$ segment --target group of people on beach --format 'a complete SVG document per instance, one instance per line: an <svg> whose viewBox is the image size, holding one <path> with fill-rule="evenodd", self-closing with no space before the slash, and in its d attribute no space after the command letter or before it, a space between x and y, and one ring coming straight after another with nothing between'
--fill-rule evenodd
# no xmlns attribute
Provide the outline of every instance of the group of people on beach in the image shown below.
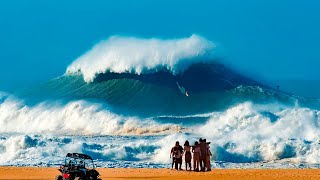
<svg viewBox="0 0 320 180"><path fill-rule="evenodd" d="M206 139L204 139L200 138L198 142L197 140L192 147L187 139L184 144L183 148L179 143L179 141L176 142L174 147L172 147L170 154L170 158L172 158L172 170L174 166L176 170L182 170L182 161L184 155L186 171L187 170L192 170L191 163L192 159L193 161L193 170L198 172L201 171L211 171L211 167L210 158L212 155L210 149L210 145L209 147L210 142L206 142Z"/></svg>

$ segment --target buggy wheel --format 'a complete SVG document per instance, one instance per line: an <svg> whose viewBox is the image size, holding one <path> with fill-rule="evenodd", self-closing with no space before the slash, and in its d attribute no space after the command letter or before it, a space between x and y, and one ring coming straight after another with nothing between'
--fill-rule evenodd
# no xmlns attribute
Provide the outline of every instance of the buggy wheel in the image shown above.
<svg viewBox="0 0 320 180"><path fill-rule="evenodd" d="M57 175L55 178L55 180L63 180L63 177L61 175Z"/></svg>

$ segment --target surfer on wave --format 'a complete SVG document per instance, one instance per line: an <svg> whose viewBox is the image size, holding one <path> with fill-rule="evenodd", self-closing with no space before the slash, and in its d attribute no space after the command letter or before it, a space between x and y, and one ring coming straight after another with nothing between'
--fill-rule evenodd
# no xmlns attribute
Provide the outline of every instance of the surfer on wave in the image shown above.
<svg viewBox="0 0 320 180"><path fill-rule="evenodd" d="M182 86L180 86L180 85L177 81L176 83L177 85L182 94L186 95L188 98L189 95L187 90Z"/></svg>

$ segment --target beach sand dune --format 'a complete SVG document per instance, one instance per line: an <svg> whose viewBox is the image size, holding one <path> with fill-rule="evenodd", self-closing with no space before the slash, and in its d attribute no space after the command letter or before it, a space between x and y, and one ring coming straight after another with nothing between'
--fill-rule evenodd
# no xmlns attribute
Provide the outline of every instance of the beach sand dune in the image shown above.
<svg viewBox="0 0 320 180"><path fill-rule="evenodd" d="M210 172L204 172L198 173L194 172L178 171L167 169L142 169L128 168L124 169L120 168L99 168L98 170L100 173L102 179L113 179L117 180L126 179L173 179L210 179L249 179L247 180L259 179L320 179L320 169L216 169ZM58 172L57 168L44 168L22 167L0 167L0 179L30 179L34 180L47 179L54 179Z"/></svg>

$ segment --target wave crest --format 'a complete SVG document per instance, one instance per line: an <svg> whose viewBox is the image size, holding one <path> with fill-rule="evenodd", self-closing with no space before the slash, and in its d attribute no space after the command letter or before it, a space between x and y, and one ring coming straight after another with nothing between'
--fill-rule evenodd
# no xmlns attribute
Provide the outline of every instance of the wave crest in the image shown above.
<svg viewBox="0 0 320 180"><path fill-rule="evenodd" d="M97 74L108 72L122 73L127 72L139 74L158 71L160 69L164 68L175 74L183 71L192 64L202 62L199 60L208 59L204 61L209 61L212 59L215 48L216 47L214 43L198 35L193 35L189 37L178 39L166 39L168 40L154 38L146 39L131 37L112 36L108 39L97 44L89 51L74 61L67 69L67 74L81 72L86 82L92 82Z"/></svg>

